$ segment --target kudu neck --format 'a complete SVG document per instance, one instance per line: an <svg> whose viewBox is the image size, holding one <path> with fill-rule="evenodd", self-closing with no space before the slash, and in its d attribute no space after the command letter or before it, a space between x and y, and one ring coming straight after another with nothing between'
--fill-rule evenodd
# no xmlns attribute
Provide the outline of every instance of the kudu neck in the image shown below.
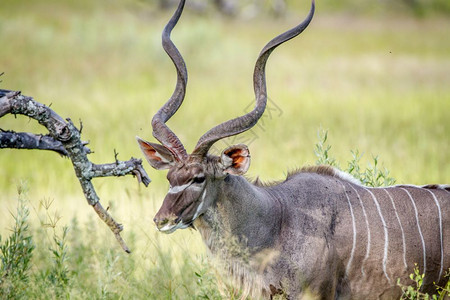
<svg viewBox="0 0 450 300"><path fill-rule="evenodd" d="M210 248L214 251L214 243L223 246L220 239L233 240L238 241L242 246L246 246L251 252L262 250L273 246L276 242L274 239L280 229L281 209L279 202L265 188L253 185L243 177L230 175L218 183L216 199L210 210L207 211L203 217L202 223L208 229L207 234L202 233L203 237Z"/></svg>

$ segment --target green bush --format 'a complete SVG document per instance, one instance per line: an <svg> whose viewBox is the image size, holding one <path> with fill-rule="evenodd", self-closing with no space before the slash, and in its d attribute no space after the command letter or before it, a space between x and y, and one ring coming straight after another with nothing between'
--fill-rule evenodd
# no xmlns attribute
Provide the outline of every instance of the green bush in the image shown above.
<svg viewBox="0 0 450 300"><path fill-rule="evenodd" d="M436 286L437 292L436 294L432 294L424 293L421 290L425 276L425 274L421 273L416 265L415 269L413 274L410 274L410 279L414 282L410 285L403 285L398 278L397 285L401 288L403 293L400 300L442 300L446 299L446 296L450 298L450 268L445 277L449 279L444 287Z"/></svg>
<svg viewBox="0 0 450 300"><path fill-rule="evenodd" d="M25 204L24 195L25 191L22 185L18 190L19 194L19 199L16 214L12 215L14 219L14 223L11 234L3 243L0 235L1 266L0 267L0 299L18 299L22 298L26 295L27 287L29 280L29 272L33 255L34 245L32 235L29 229L28 221L29 211Z"/></svg>
<svg viewBox="0 0 450 300"><path fill-rule="evenodd" d="M368 164L365 169L361 169L361 159L363 155L357 150L351 151L352 156L351 160L347 162L347 169L341 169L337 160L331 156L330 151L332 147L328 143L328 131L326 130L320 129L318 133L318 143L316 143L314 152L317 158L316 163L318 165L329 165L342 170L350 174L361 182L363 185L372 187L387 186L395 184L395 179L389 175L391 173L385 168L380 169L379 164L378 156L372 156L373 162Z"/></svg>

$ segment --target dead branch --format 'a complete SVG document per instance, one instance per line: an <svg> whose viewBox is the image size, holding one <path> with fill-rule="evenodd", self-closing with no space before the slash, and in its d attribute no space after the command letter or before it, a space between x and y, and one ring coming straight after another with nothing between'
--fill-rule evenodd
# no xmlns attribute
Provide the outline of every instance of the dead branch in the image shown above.
<svg viewBox="0 0 450 300"><path fill-rule="evenodd" d="M97 165L92 163L87 157L91 150L85 147L86 143L81 141L80 132L75 126L70 119L65 120L48 107L36 101L31 97L25 96L18 92L0 89L0 118L7 114L20 115L24 115L34 119L47 128L50 135L36 135L29 133L18 133L10 131L0 131L0 148L32 149L47 150L54 151L62 155L69 157L72 163L76 174L88 203L92 206L101 219L107 224L114 234L124 251L131 253L120 234L124 227L115 221L109 213L102 206L91 180L96 177L135 175L146 187L150 183L150 179L143 167L141 160L133 158L127 161L118 161L116 157L115 163Z"/></svg>
<svg viewBox="0 0 450 300"><path fill-rule="evenodd" d="M48 150L56 152L63 156L67 156L67 152L63 146L62 143L54 139L49 135L36 135L31 133L21 132L8 131L4 131L0 128L0 148L27 149L31 149Z"/></svg>

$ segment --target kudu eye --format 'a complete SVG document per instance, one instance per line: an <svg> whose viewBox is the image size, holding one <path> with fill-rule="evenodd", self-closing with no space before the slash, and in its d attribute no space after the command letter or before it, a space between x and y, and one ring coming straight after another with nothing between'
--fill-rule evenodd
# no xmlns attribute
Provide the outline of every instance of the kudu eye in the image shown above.
<svg viewBox="0 0 450 300"><path fill-rule="evenodd" d="M205 181L205 176L197 176L199 177L194 177L193 179L193 183L197 184L201 184L202 183Z"/></svg>

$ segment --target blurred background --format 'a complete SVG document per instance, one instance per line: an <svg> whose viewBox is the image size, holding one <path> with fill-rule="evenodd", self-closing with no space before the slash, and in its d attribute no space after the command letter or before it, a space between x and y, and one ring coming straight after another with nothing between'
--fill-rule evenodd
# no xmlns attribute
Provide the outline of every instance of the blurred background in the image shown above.
<svg viewBox="0 0 450 300"><path fill-rule="evenodd" d="M344 0L339 2L325 1L319 4L324 12L343 12L361 14L385 14L388 12L395 14L401 13L419 17L429 16L436 13L445 15L450 13L450 4L444 0L394 0L396 1L381 0L369 2L364 2L352 0ZM254 17L264 15L275 17L283 17L302 5L301 2L292 0L234 0L199 0L192 1L187 5L193 10L203 14L209 13L214 10L222 14L234 17ZM160 0L156 1L146 1L146 3L152 3L154 7L161 9L167 9L176 5L178 1L174 0Z"/></svg>
<svg viewBox="0 0 450 300"><path fill-rule="evenodd" d="M318 1L314 20L301 36L276 49L268 63L267 73L269 106L261 122L251 132L216 144L217 153L231 143L248 143L252 154L252 164L248 173L249 179L258 176L264 181L283 179L288 170L315 163L314 148L319 130L327 130L332 153L344 169L353 149L363 153L362 165L369 163L375 154L398 183L422 184L431 183L450 183L450 2L446 0ZM90 142L91 160L95 163L108 163L114 161L114 148L122 160L142 156L135 141L136 135L152 141L150 122L153 115L172 93L176 77L174 67L160 45L160 34L178 1L150 0L100 1L74 0L2 0L0 11L0 74L0 88L20 91L51 107L61 116L84 124L82 139ZM69 275L56 298L65 294L73 298L198 298L204 294L220 296L212 269L204 260L205 250L198 233L192 230L184 230L168 236L156 232L152 220L168 188L164 172L158 172L143 163L153 181L146 189L132 177L96 179L94 183L104 206L109 206L111 214L125 226L124 237L134 252L130 255L123 254L108 230L85 201L69 160L48 152L0 149L0 232L4 241L11 232L19 197L29 209L29 229L36 247L30 271L30 295L39 298L44 287L57 284L45 277L54 262L55 237L66 242L67 258L64 262ZM168 123L190 151L201 135L216 124L245 113L253 105L252 72L258 53L271 38L301 22L309 11L310 1L276 0L191 0L172 36L187 63L189 78L186 102ZM32 120L19 116L4 116L0 121L0 129L44 133L45 129ZM63 230L66 226L69 231L63 240Z"/></svg>

